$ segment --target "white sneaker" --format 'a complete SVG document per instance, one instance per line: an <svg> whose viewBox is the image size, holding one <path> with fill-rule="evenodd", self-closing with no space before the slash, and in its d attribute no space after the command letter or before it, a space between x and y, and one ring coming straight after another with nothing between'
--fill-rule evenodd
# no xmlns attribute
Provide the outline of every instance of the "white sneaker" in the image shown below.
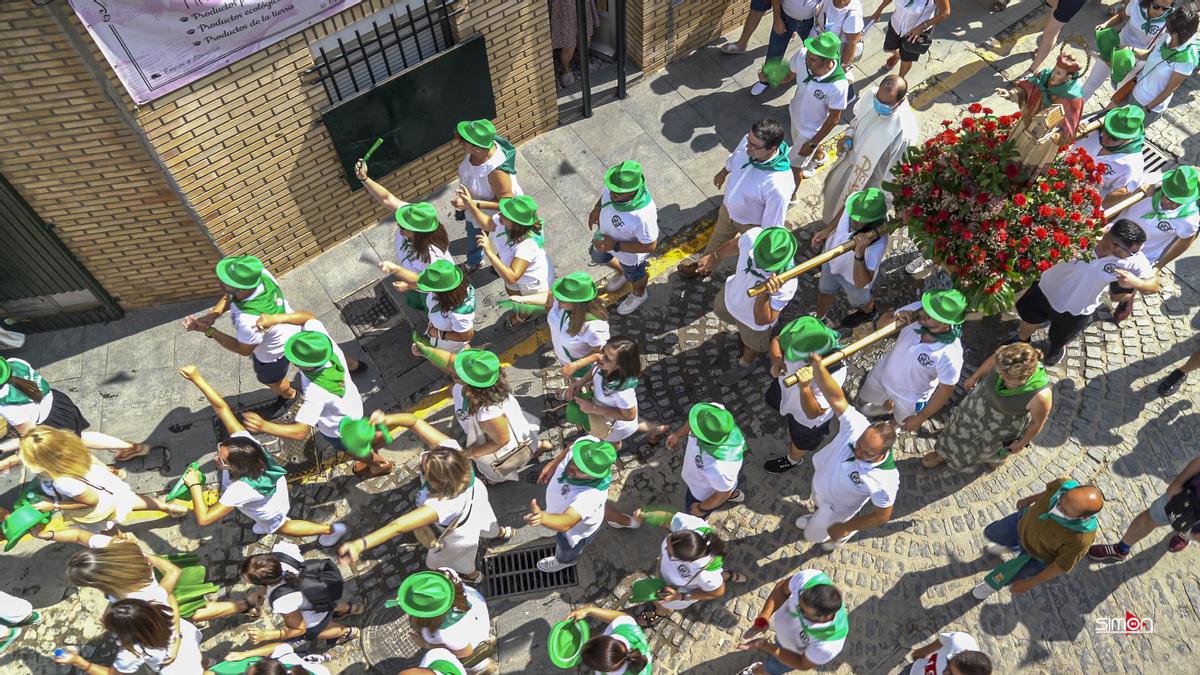
<svg viewBox="0 0 1200 675"><path fill-rule="evenodd" d="M764 664L760 661L751 664L742 670L738 675L757 675L763 668Z"/></svg>
<svg viewBox="0 0 1200 675"><path fill-rule="evenodd" d="M981 582L973 589L971 594L975 599L983 600L996 592L997 591L985 582Z"/></svg>
<svg viewBox="0 0 1200 675"><path fill-rule="evenodd" d="M751 96L758 96L765 92L768 88L768 84L760 81L753 84L750 89Z"/></svg>
<svg viewBox="0 0 1200 675"><path fill-rule="evenodd" d="M617 529L636 529L640 527L641 521L629 515L630 524L624 524L614 520L607 520L605 521L608 526Z"/></svg>
<svg viewBox="0 0 1200 675"><path fill-rule="evenodd" d="M916 275L932 264L932 262L922 256L923 257L918 257L905 266L905 271L911 275Z"/></svg>
<svg viewBox="0 0 1200 675"><path fill-rule="evenodd" d="M814 157L811 162L811 164L814 168L823 166L829 162L830 156L828 152L820 159L815 159L815 150L814 152Z"/></svg>
<svg viewBox="0 0 1200 675"><path fill-rule="evenodd" d="M801 171L801 176L805 179L810 179L814 177L816 172L816 167L812 164L807 164Z"/></svg>
<svg viewBox="0 0 1200 675"><path fill-rule="evenodd" d="M552 555L539 560L536 565L539 570L545 573L549 574L557 572L575 565L575 563L563 563L558 561L556 557Z"/></svg>
<svg viewBox="0 0 1200 675"><path fill-rule="evenodd" d="M803 515L798 517L795 521L795 526L800 529L805 529L808 525L811 519L811 515Z"/></svg>
<svg viewBox="0 0 1200 675"><path fill-rule="evenodd" d="M332 532L318 536L318 544L325 547L331 547L338 543L347 532L347 526L340 522L332 524Z"/></svg>
<svg viewBox="0 0 1200 675"><path fill-rule="evenodd" d="M1010 547L996 543L989 543L983 547L984 554L985 553L992 556L1001 557L1007 557L1013 553L1013 551Z"/></svg>
<svg viewBox="0 0 1200 675"><path fill-rule="evenodd" d="M827 552L832 552L846 543L852 538L857 531L853 531L840 539L823 542L821 546L822 549Z"/></svg>
<svg viewBox="0 0 1200 675"><path fill-rule="evenodd" d="M640 295L631 292L617 307L617 314L624 316L632 313L648 300L648 293L644 293Z"/></svg>
<svg viewBox="0 0 1200 675"><path fill-rule="evenodd" d="M608 281L605 287L605 292L610 293L616 292L623 287L628 282L623 273L618 273L617 275Z"/></svg>

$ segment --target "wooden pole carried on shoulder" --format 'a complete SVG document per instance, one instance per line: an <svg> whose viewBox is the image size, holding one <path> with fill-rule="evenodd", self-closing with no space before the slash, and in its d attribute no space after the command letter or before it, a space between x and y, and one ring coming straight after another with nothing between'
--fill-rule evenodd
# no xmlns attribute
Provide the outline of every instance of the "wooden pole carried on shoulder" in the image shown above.
<svg viewBox="0 0 1200 675"><path fill-rule="evenodd" d="M1138 189L1128 195L1119 202L1104 210L1104 216L1106 220L1110 220L1125 210L1143 199L1149 192L1157 187L1152 185L1138 187Z"/></svg>
<svg viewBox="0 0 1200 675"><path fill-rule="evenodd" d="M883 339L892 335L904 326L895 320L857 340L829 354L822 357L822 363L827 367L835 364ZM812 365L806 365L784 378L784 384L790 386L805 385L813 380Z"/></svg>
<svg viewBox="0 0 1200 675"><path fill-rule="evenodd" d="M857 234L844 243L809 259L796 266L784 271L777 276L781 282L786 282L822 265L831 260L854 250L858 237L865 237L868 246L880 237L882 226ZM765 284L760 284L747 289L747 296L755 297L765 292Z"/></svg>

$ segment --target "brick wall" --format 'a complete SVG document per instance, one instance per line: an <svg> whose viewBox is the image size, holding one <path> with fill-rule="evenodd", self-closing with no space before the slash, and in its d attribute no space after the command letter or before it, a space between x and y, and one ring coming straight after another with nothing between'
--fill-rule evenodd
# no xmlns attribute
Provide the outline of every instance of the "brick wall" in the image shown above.
<svg viewBox="0 0 1200 675"><path fill-rule="evenodd" d="M0 171L43 219L54 226L56 234L100 283L128 309L195 297L197 288L203 288L217 254L132 132L45 9L26 2L0 3L0 153Z"/></svg>
<svg viewBox="0 0 1200 675"><path fill-rule="evenodd" d="M629 0L628 10L630 27L629 36L631 51L646 73L661 69L669 62L682 58L719 37L740 27L748 11L750 0L687 0L673 7L670 0Z"/></svg>

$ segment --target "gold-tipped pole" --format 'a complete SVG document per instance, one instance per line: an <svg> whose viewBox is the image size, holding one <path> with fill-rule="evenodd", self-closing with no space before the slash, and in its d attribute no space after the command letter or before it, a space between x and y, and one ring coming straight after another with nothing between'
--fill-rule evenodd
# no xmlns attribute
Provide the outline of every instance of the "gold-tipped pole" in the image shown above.
<svg viewBox="0 0 1200 675"><path fill-rule="evenodd" d="M827 367L835 364L883 339L888 337L900 329L903 324L893 321L884 326L853 342L829 354L822 357L822 363ZM784 384L788 386L806 385L813 380L812 366L806 365L784 378Z"/></svg>
<svg viewBox="0 0 1200 675"><path fill-rule="evenodd" d="M777 275L781 282L786 282L822 265L831 260L854 250L856 242L860 237L866 239L867 246L878 239L884 226L882 226L855 235L846 242L811 258ZM754 297L764 292L766 288L762 283L747 290L748 296Z"/></svg>

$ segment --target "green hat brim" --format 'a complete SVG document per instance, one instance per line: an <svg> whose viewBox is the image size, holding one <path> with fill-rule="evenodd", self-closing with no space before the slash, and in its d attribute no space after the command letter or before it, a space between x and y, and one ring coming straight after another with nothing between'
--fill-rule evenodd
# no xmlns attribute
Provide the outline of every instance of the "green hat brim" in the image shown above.
<svg viewBox="0 0 1200 675"><path fill-rule="evenodd" d="M561 277L554 282L551 287L551 294L558 300L563 302L578 303L582 303L589 302L597 297L598 291L594 282L588 277L589 282L591 282L590 286L585 287L585 295L571 297L563 288L564 284L571 275L565 277Z"/></svg>
<svg viewBox="0 0 1200 675"><path fill-rule="evenodd" d="M397 209L394 214L394 218L397 224L400 228L411 232L422 233L426 233L435 231L439 224L435 210L434 217L427 226L419 226L409 222L409 219L402 217L402 212L409 211L414 204L407 204Z"/></svg>
<svg viewBox="0 0 1200 675"><path fill-rule="evenodd" d="M606 172L604 178L605 185L611 192L623 194L624 193L635 192L645 185L645 175L639 172L639 179L637 184L631 187L617 184L613 180L616 173L626 162L621 162L609 168Z"/></svg>
<svg viewBox="0 0 1200 675"><path fill-rule="evenodd" d="M882 204L882 209L878 209L878 213L872 213L864 212L866 208L865 201L877 191L882 197L882 191L877 188L868 188L868 189L854 193L849 198L845 207L852 221L870 223L885 219L887 212L887 208L886 201L881 199L877 203Z"/></svg>
<svg viewBox="0 0 1200 675"><path fill-rule="evenodd" d="M638 603L654 601L658 599L658 593L668 585L664 579L657 577L651 577L639 580L633 583L631 588L632 594L628 601L631 603Z"/></svg>
<svg viewBox="0 0 1200 675"><path fill-rule="evenodd" d="M31 504L26 504L16 509L4 520L2 529L7 540L3 550L7 552L16 546L18 542L36 526L49 520L52 516L52 512L42 512L38 510Z"/></svg>
<svg viewBox="0 0 1200 675"><path fill-rule="evenodd" d="M0 386L6 384L9 380L11 376L11 367L7 360L1 357L0 358Z"/></svg>
<svg viewBox="0 0 1200 675"><path fill-rule="evenodd" d="M465 383L473 387L480 388L484 388L492 386L498 381L501 367L497 367L495 371L490 375L488 380L484 380L476 379L474 375L465 371L463 367L463 360L461 357L469 351L483 351L481 350L465 350L457 355L453 362L454 373Z"/></svg>
<svg viewBox="0 0 1200 675"><path fill-rule="evenodd" d="M582 472L594 478L602 479L608 476L611 472L611 463L602 470L597 470L592 467L588 466L582 453L582 446L581 441L587 441L586 437L575 440L571 447L571 455L572 463ZM605 441L599 441L596 443L608 443ZM614 449L614 461L615 459L615 447Z"/></svg>
<svg viewBox="0 0 1200 675"><path fill-rule="evenodd" d="M963 324L965 320L965 306L964 309L964 316L955 318L949 316L941 313L939 309L933 306L932 300L936 291L930 291L923 294L921 298L921 305L927 316L943 324L954 326Z"/></svg>
<svg viewBox="0 0 1200 675"><path fill-rule="evenodd" d="M241 290L251 290L257 288L261 281L261 276L251 284L247 284L239 281L231 276L229 268L239 259L233 256L224 258L217 262L215 269L216 274L221 282L227 286Z"/></svg>
<svg viewBox="0 0 1200 675"><path fill-rule="evenodd" d="M524 227L533 227L538 221L536 211L532 214L519 214L514 212L512 208L515 198L510 197L499 200L498 210L503 217Z"/></svg>
<svg viewBox="0 0 1200 675"><path fill-rule="evenodd" d="M806 334L787 330L795 322L789 323L779 335L780 345L785 359L795 362L804 361L813 353L823 356L833 351L838 347L840 335L817 319L821 333L827 340L821 348L810 350L802 350L796 349L796 343L800 337ZM815 330L809 333L815 337L819 333ZM795 321L803 321L802 318Z"/></svg>
<svg viewBox="0 0 1200 675"><path fill-rule="evenodd" d="M1115 131L1110 124L1110 120L1115 120L1120 109L1112 111L1106 115L1103 122L1103 126L1106 132L1115 138L1123 140L1128 140L1136 138L1144 133L1144 119L1140 128L1131 132L1120 131L1122 132Z"/></svg>
<svg viewBox="0 0 1200 675"><path fill-rule="evenodd" d="M840 60L840 39L838 44L835 49L832 44L828 45L822 44L821 36L822 34L806 38L803 43L806 50L826 59L836 60Z"/></svg>
<svg viewBox="0 0 1200 675"><path fill-rule="evenodd" d="M293 335L285 344L284 353L289 362L303 368L316 368L322 366L332 358L333 354L332 341L328 336L324 336L326 343L324 351L324 357L318 361L305 359L296 353L296 346L299 342L298 338L306 332L317 332L315 331L302 331Z"/></svg>
<svg viewBox="0 0 1200 675"><path fill-rule="evenodd" d="M583 647L591 637L590 627L584 621L568 619L556 623L552 628L547 640L548 651L551 662L558 668L567 669L576 667L580 662ZM560 638L564 633L570 636L571 640L570 654L566 649L560 648Z"/></svg>
<svg viewBox="0 0 1200 675"><path fill-rule="evenodd" d="M798 248L795 238L787 228L764 228L755 239L752 246L752 253L754 256L754 262L763 269L770 272L777 272L787 268L794 260L796 252ZM759 257L757 250L757 244L766 238L775 236L771 230L778 229L786 233L788 242L787 247L787 254L778 260L773 262L767 263Z"/></svg>
<svg viewBox="0 0 1200 675"><path fill-rule="evenodd" d="M718 411L722 409L710 403L702 402L692 406L688 415L689 426L691 427L691 433L697 437L700 441L710 445L715 445L724 442L732 431L732 425L728 432L723 436L719 438L715 437L707 437L705 431L700 428L698 424L699 414L704 410L710 409ZM728 413L730 411L726 410L724 412Z"/></svg>
<svg viewBox="0 0 1200 675"><path fill-rule="evenodd" d="M456 289L462 282L464 278L464 274L455 264L453 267L452 283L448 283L440 286L436 286L430 283L424 270L418 277L416 286L418 290L435 293L446 292ZM426 267L426 271L430 268Z"/></svg>
<svg viewBox="0 0 1200 675"><path fill-rule="evenodd" d="M450 580L440 573L431 571L422 571L408 576L400 585L395 599L386 601L384 606L400 606L408 615L420 618L431 618L441 616L451 609L454 601L454 588ZM418 608L411 605L408 600L407 589L424 579L431 578L435 576L442 581L448 590L443 601L433 608Z"/></svg>
<svg viewBox="0 0 1200 675"><path fill-rule="evenodd" d="M474 146L487 149L491 147L494 140L494 133L492 139L485 143L481 140L476 138L476 135L470 126L472 119L467 121L460 121L456 126L456 130L459 137Z"/></svg>

